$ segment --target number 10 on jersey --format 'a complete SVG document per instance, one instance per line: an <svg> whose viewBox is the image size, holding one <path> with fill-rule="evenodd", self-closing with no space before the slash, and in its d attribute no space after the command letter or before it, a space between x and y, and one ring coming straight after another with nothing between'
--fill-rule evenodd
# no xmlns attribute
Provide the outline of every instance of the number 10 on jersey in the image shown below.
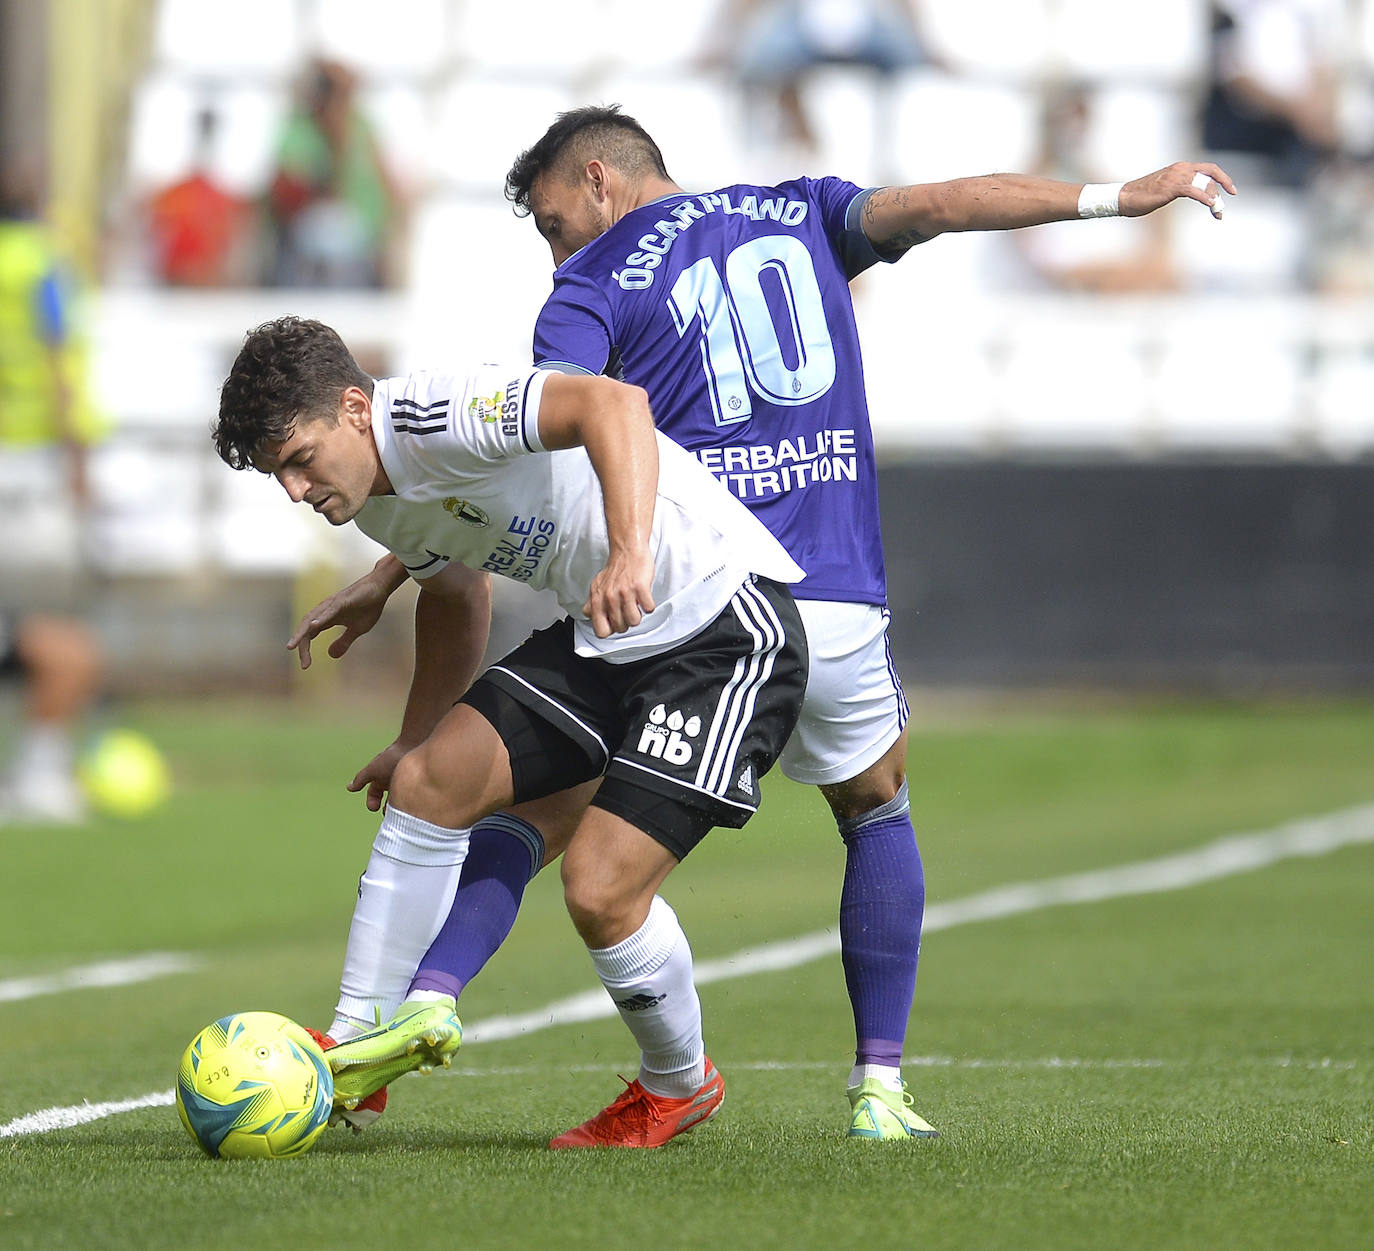
<svg viewBox="0 0 1374 1251"><path fill-rule="evenodd" d="M717 425L741 422L753 416L753 396L776 405L804 405L827 393L835 380L835 358L812 258L804 245L791 235L763 235L739 245L728 255L723 279L712 257L702 258L683 271L673 285L668 303L681 338L695 328Z"/></svg>

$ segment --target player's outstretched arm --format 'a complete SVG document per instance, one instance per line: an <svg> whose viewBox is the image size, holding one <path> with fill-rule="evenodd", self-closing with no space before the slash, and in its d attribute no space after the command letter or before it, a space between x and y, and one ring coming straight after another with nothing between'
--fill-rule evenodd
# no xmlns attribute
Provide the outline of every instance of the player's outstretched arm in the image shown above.
<svg viewBox="0 0 1374 1251"><path fill-rule="evenodd" d="M311 641L326 630L342 626L344 631L328 645L328 654L335 659L342 657L357 639L375 627L390 596L409 578L399 559L387 552L371 571L317 604L304 615L287 643L288 650L297 650L301 670L309 669L311 662Z"/></svg>
<svg viewBox="0 0 1374 1251"><path fill-rule="evenodd" d="M929 184L887 187L874 191L863 204L862 229L879 252L897 252L946 232L1013 229L1084 217L1120 215L1141 217L1175 200L1189 197L1205 205L1217 215L1218 188L1237 194L1232 180L1220 167L1208 162L1179 162L1127 183L1098 185L1066 182L1027 174L999 173Z"/></svg>
<svg viewBox="0 0 1374 1251"><path fill-rule="evenodd" d="M644 614L653 611L652 583L655 565L649 548L658 483L658 449L646 392L608 378L559 374L550 376L544 386L539 413L539 439L548 450L584 446L602 487L610 550L606 564L593 580L584 609L598 637L605 638L639 624Z"/></svg>

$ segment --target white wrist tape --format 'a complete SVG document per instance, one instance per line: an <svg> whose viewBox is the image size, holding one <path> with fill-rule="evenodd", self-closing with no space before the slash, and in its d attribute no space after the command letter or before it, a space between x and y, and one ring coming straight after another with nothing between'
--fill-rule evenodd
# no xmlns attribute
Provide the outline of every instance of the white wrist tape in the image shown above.
<svg viewBox="0 0 1374 1251"><path fill-rule="evenodd" d="M1110 184L1084 184L1078 202L1078 214L1080 218L1113 217L1119 215L1119 196L1124 183L1119 182Z"/></svg>

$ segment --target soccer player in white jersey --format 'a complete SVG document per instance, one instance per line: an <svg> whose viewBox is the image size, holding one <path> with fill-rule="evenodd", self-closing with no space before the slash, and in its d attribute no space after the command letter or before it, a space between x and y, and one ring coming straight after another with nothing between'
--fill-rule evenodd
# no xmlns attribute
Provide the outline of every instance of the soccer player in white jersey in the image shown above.
<svg viewBox="0 0 1374 1251"><path fill-rule="evenodd" d="M936 1133L913 1109L900 1070L919 956L925 885L906 793L906 703L888 651L886 592L874 459L857 330L847 284L858 274L944 232L1016 228L1066 219L1147 214L1179 198L1198 200L1220 217L1220 191L1236 192L1227 174L1210 163L1179 163L1124 184L1085 185L1020 174L997 174L932 184L864 189L834 177L686 192L668 176L661 151L639 124L610 105L567 112L513 165L506 188L518 211L529 212L552 252L555 284L535 327L535 360L548 367L584 374L610 373L646 388L659 429L687 448L769 527L808 574L795 589L810 643L811 671L801 719L779 763L788 777L819 786L837 821L847 854L839 917L843 965L854 1014L857 1053L848 1081L851 1138L908 1140ZM448 924L418 967L416 985L458 990L482 965L471 949L473 908L510 925L523 888L521 842L537 853L553 802L538 812L504 814L478 826ZM334 624L349 630L330 650L339 655L358 634L400 573L384 565L306 616L293 641L299 643Z"/></svg>
<svg viewBox="0 0 1374 1251"><path fill-rule="evenodd" d="M411 971L449 905L440 888L466 854L469 827L502 807L573 789L580 815L564 860L565 897L576 927L641 1048L643 1072L691 1073L695 1085L676 1098L632 1084L618 1102L616 1146L656 1146L712 1116L723 1098L723 1080L705 1056L688 941L657 887L714 825L742 826L758 807L761 777L775 761L795 723L807 675L806 644L789 584L804 576L779 543L688 454L655 431L643 391L609 379L492 366L374 380L360 369L336 333L318 322L287 317L250 332L223 386L214 439L227 464L273 474L291 497L338 525L351 521L387 548L420 584L414 678L398 739L389 751L388 802L355 909L339 1006L328 1036L339 1104L355 1106L401 1072L446 1061L462 1038L451 994L423 991L384 1026L369 1030L375 1000L369 961L400 959ZM555 592L565 614L471 682L486 636L486 592L491 572ZM553 1139L555 1148L604 1145L595 1119Z"/></svg>

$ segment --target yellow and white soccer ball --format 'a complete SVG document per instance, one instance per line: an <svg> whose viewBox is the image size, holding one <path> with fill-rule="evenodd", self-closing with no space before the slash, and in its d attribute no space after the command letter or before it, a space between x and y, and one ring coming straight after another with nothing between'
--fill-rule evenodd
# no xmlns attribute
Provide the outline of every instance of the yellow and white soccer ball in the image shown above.
<svg viewBox="0 0 1374 1251"><path fill-rule="evenodd" d="M165 803L171 792L171 775L166 759L155 744L139 732L125 728L104 730L79 760L78 773L83 792L92 808L103 815L129 820L144 817Z"/></svg>
<svg viewBox="0 0 1374 1251"><path fill-rule="evenodd" d="M190 1043L181 1060L176 1089L176 1105L183 1125L207 1155L219 1158L285 1158L306 1153L327 1126L333 1105L333 1075L322 1050L304 1029L289 1019L271 1012L247 1012L229 1015L203 1028Z"/></svg>

